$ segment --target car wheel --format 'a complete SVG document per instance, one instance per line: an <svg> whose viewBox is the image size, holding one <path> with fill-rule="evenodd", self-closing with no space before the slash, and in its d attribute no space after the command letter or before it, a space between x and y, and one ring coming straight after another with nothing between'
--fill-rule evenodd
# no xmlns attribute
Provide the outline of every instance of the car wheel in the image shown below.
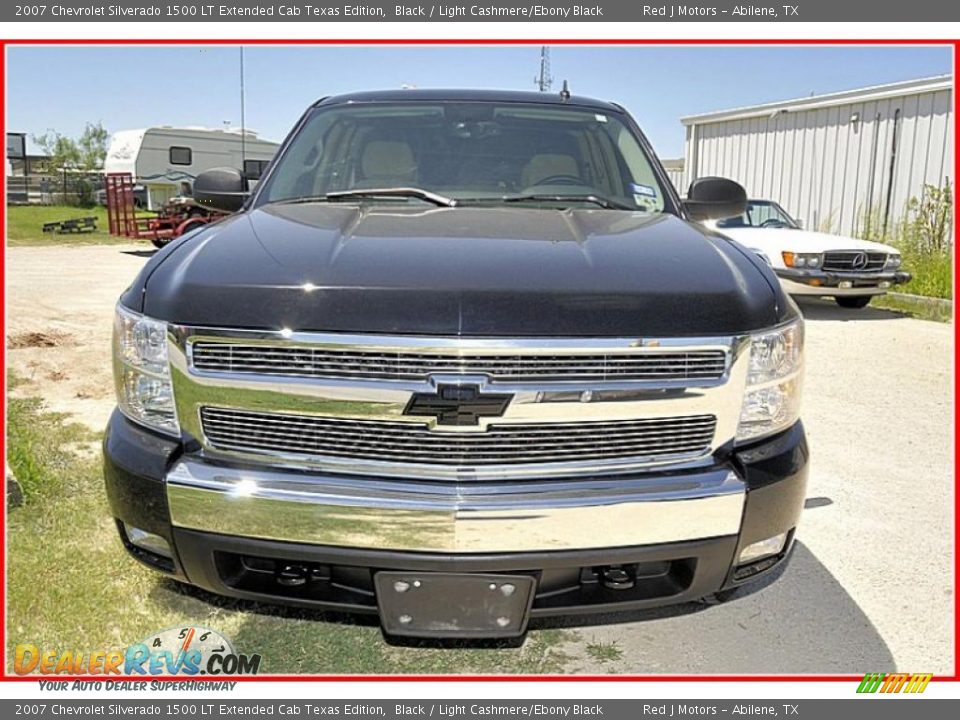
<svg viewBox="0 0 960 720"><path fill-rule="evenodd" d="M206 223L197 221L199 222L189 222L183 226L180 236L181 236L200 228L203 227Z"/></svg>
<svg viewBox="0 0 960 720"><path fill-rule="evenodd" d="M861 309L866 307L870 302L872 298L871 296L839 296L834 298L840 307L852 309Z"/></svg>

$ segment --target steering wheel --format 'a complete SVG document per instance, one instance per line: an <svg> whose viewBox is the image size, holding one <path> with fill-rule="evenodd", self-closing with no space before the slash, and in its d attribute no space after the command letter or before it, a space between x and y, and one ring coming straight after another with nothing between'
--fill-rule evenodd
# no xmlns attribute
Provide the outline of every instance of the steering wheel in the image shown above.
<svg viewBox="0 0 960 720"><path fill-rule="evenodd" d="M760 226L761 228L766 227L786 227L786 224L780 220L775 218L771 218L762 222Z"/></svg>
<svg viewBox="0 0 960 720"><path fill-rule="evenodd" d="M566 174L557 174L539 179L534 186L547 185L583 185L584 183L583 179L577 176Z"/></svg>

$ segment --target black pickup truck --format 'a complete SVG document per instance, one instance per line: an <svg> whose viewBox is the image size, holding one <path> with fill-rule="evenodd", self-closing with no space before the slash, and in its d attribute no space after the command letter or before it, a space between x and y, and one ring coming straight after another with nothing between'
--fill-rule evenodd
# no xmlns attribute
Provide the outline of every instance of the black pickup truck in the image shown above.
<svg viewBox="0 0 960 720"><path fill-rule="evenodd" d="M522 635L531 617L624 610L726 596L776 569L789 555L803 504L808 453L799 414L803 364L803 320L771 271L754 253L693 221L742 213L746 197L740 185L720 178L700 178L681 201L635 121L619 105L562 94L418 90L352 94L322 99L307 110L255 186L238 170L218 169L196 178L195 198L236 214L172 242L149 261L116 306L114 353L118 403L104 440L107 491L122 543L132 556L162 573L222 595L319 609L378 614L386 634L415 636L490 637Z"/></svg>

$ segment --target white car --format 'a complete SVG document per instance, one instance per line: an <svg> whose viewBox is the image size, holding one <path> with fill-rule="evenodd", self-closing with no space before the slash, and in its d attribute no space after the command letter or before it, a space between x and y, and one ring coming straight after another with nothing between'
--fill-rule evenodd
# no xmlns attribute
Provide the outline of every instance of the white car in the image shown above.
<svg viewBox="0 0 960 720"><path fill-rule="evenodd" d="M756 252L772 267L786 292L795 295L832 296L842 308L862 308L867 306L873 296L884 294L890 287L910 281L911 275L900 270L901 256L896 248L879 243L830 234L805 230L775 202L767 200L749 200L744 215L706 223L710 227Z"/></svg>

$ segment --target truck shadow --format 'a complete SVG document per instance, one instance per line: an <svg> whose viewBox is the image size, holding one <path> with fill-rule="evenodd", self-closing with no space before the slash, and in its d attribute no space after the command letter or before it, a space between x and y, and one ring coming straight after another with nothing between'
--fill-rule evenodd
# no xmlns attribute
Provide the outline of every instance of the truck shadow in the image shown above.
<svg viewBox="0 0 960 720"><path fill-rule="evenodd" d="M874 625L841 584L801 541L796 543L789 564L754 584L745 586L727 602L717 605L691 603L646 611L546 620L531 625L531 629L597 627L597 639L611 638L624 653L616 668L620 672L748 674L858 674L866 667L895 668L893 655Z"/></svg>
<svg viewBox="0 0 960 720"><path fill-rule="evenodd" d="M894 320L908 318L907 314L870 306L860 309L853 309L841 308L831 299L825 299L813 297L794 297L805 319L815 321L845 321Z"/></svg>
<svg viewBox="0 0 960 720"><path fill-rule="evenodd" d="M842 586L802 542L797 542L788 565L753 585L743 587L731 600L719 605L689 603L650 610L533 620L526 638L493 641L388 639L370 632L379 625L374 616L319 612L226 598L166 580L156 584L151 598L186 616L200 617L235 611L245 614L239 631L232 635L242 653L280 646L296 627L297 636L318 632L328 637L339 632L361 632L364 639L398 648L519 652L546 631L561 631L564 638L562 649L579 654L585 641L613 644L623 653L620 661L603 666L603 672L674 674L857 674L868 668L895 668L893 656L874 625ZM336 667L325 666L323 672L337 672Z"/></svg>

